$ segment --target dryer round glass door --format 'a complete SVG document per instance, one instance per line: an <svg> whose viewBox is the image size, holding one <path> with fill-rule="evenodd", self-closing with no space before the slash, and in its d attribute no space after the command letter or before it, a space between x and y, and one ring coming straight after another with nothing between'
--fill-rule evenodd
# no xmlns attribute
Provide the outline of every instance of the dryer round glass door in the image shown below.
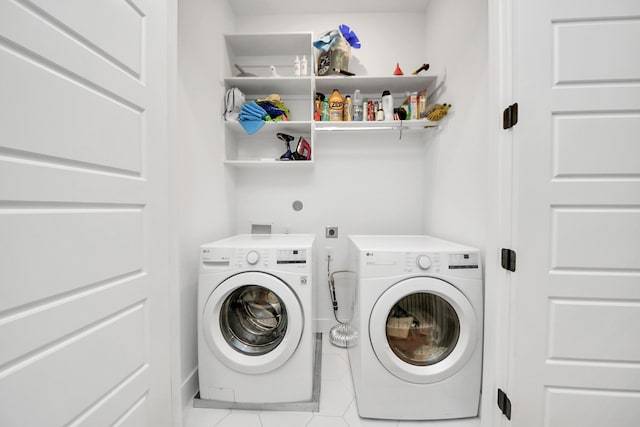
<svg viewBox="0 0 640 427"><path fill-rule="evenodd" d="M269 274L260 272L243 272L230 277L219 284L210 295L204 307L203 320L204 335L210 348L216 357L229 367L239 372L253 374L269 372L283 365L294 353L301 339L304 326L304 318L301 304L292 289L281 279Z"/></svg>
<svg viewBox="0 0 640 427"><path fill-rule="evenodd" d="M452 306L443 298L435 294L427 292L418 292L407 295L395 303L389 312L386 322L386 334L388 345L395 355L405 362L415 366L428 366L441 362L451 353L457 344L460 333L460 323L459 318Z"/></svg>
<svg viewBox="0 0 640 427"><path fill-rule="evenodd" d="M469 359L477 343L478 325L475 311L465 296L454 286L442 280L428 277L418 277L404 280L394 285L382 294L372 309L369 327L370 336L375 354L384 367L394 375L404 380L415 383L431 383L440 381L456 373Z"/></svg>

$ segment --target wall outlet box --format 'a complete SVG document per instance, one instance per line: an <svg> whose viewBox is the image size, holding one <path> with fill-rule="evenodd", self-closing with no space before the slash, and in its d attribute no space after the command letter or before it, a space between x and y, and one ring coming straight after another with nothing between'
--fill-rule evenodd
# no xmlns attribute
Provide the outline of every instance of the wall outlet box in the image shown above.
<svg viewBox="0 0 640 427"><path fill-rule="evenodd" d="M338 227L336 226L327 226L325 229L325 237L328 238L337 238L338 236Z"/></svg>

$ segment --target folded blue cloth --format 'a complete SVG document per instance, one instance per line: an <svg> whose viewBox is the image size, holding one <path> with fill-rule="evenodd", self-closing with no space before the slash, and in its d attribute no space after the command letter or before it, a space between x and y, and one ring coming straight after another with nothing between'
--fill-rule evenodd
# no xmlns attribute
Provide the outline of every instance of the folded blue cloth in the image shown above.
<svg viewBox="0 0 640 427"><path fill-rule="evenodd" d="M252 135L254 134L264 126L265 122L264 120L240 120L240 123L243 128L247 133L248 135Z"/></svg>
<svg viewBox="0 0 640 427"><path fill-rule="evenodd" d="M239 115L239 122L246 132L251 136L264 126L265 119L268 115L267 112L254 101L249 102L242 105Z"/></svg>

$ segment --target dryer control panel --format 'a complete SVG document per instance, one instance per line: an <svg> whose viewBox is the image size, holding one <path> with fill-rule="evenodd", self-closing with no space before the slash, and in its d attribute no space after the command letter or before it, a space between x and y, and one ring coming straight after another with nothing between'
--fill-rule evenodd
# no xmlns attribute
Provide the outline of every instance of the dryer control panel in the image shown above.
<svg viewBox="0 0 640 427"><path fill-rule="evenodd" d="M413 252L365 251L361 253L362 277L383 277L404 274L440 274L453 275L459 277L474 277L480 274L481 269L479 256L479 252Z"/></svg>
<svg viewBox="0 0 640 427"><path fill-rule="evenodd" d="M277 264L305 264L308 262L307 257L307 249L279 249L277 253Z"/></svg>

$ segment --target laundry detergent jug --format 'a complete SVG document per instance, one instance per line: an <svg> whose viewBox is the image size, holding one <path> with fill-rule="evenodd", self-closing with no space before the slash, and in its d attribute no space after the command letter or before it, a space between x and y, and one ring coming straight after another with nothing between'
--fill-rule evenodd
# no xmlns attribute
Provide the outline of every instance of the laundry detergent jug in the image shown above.
<svg viewBox="0 0 640 427"><path fill-rule="evenodd" d="M334 89L332 94L329 99L329 121L343 121L343 99L338 89Z"/></svg>

